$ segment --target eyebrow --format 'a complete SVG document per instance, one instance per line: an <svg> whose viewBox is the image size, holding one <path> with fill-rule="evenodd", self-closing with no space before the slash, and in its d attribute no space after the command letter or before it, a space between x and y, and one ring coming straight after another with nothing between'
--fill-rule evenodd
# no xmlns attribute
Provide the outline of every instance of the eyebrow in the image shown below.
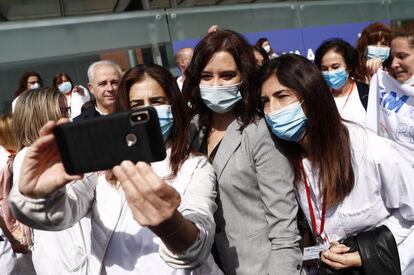
<svg viewBox="0 0 414 275"><path fill-rule="evenodd" d="M272 91L272 96L278 94L282 93L283 92L291 92L291 90L287 89L279 89L281 90L277 90L273 92Z"/></svg>
<svg viewBox="0 0 414 275"><path fill-rule="evenodd" d="M150 97L150 100L160 100L160 99L164 100L168 99L164 96L156 96L154 97Z"/></svg>

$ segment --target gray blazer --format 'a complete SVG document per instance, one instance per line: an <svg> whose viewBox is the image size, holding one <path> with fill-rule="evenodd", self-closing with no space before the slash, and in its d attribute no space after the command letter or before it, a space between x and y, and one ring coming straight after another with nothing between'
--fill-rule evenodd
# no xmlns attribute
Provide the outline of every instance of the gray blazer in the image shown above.
<svg viewBox="0 0 414 275"><path fill-rule="evenodd" d="M236 120L230 124L215 156L213 163L218 179L218 194L217 199L218 209L215 215L217 227L216 231L215 242L225 274L247 274L251 275L274 274L282 274L289 275L300 274L301 270L302 255L299 247L300 237L297 227L296 215L298 210L293 183L293 171L287 160L279 151L274 143L263 119L256 123L252 123L241 132L238 130L240 126ZM201 132L199 137L205 135Z"/></svg>

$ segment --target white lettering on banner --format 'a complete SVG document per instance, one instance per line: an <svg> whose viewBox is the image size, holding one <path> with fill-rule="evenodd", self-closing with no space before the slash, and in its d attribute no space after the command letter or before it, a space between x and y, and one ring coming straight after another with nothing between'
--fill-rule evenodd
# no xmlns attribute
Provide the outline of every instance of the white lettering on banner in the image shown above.
<svg viewBox="0 0 414 275"><path fill-rule="evenodd" d="M315 56L313 51L310 47L307 52L307 59L311 60L309 61L314 61L315 57Z"/></svg>
<svg viewBox="0 0 414 275"><path fill-rule="evenodd" d="M380 70L372 78L370 86L369 99L367 113L367 127L372 129L380 135L391 139L414 152L414 87L404 85L400 83L385 72Z"/></svg>

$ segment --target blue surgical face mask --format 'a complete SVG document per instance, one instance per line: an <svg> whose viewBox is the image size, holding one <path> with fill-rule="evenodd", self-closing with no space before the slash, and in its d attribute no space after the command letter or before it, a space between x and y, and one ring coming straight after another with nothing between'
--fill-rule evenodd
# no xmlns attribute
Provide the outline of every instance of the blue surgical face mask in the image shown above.
<svg viewBox="0 0 414 275"><path fill-rule="evenodd" d="M383 61L387 60L389 56L390 52L390 47L384 47L372 46L368 46L367 49L367 58L370 59L377 58Z"/></svg>
<svg viewBox="0 0 414 275"><path fill-rule="evenodd" d="M68 81L64 81L66 82L63 82L59 85L58 86L59 91L63 93L63 94L67 94L71 92L72 88L72 84Z"/></svg>
<svg viewBox="0 0 414 275"><path fill-rule="evenodd" d="M173 116L172 112L171 105L160 105L158 106L153 106L157 112L161 129L164 139L165 140L167 140L173 124Z"/></svg>
<svg viewBox="0 0 414 275"><path fill-rule="evenodd" d="M329 87L335 90L338 90L343 87L348 79L349 74L348 73L344 68L339 68L339 69L332 71L323 71L322 73Z"/></svg>
<svg viewBox="0 0 414 275"><path fill-rule="evenodd" d="M295 102L280 109L265 115L265 119L271 130L278 138L289 141L298 141L302 139L305 134L306 126L307 119L301 107L301 103Z"/></svg>
<svg viewBox="0 0 414 275"><path fill-rule="evenodd" d="M240 91L240 83L232 85L226 86L215 86L199 85L200 91L200 95L204 103L209 108L213 111L217 113L225 113L231 111L235 106L238 101L242 99Z"/></svg>

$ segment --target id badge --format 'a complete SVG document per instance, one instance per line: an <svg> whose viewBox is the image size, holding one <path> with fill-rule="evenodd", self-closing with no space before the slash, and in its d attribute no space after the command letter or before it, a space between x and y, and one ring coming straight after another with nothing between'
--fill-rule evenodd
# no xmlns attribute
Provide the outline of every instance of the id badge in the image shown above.
<svg viewBox="0 0 414 275"><path fill-rule="evenodd" d="M320 254L324 249L325 251L325 246L322 244L318 244L314 246L305 247L303 253L303 261L319 259L320 258Z"/></svg>

